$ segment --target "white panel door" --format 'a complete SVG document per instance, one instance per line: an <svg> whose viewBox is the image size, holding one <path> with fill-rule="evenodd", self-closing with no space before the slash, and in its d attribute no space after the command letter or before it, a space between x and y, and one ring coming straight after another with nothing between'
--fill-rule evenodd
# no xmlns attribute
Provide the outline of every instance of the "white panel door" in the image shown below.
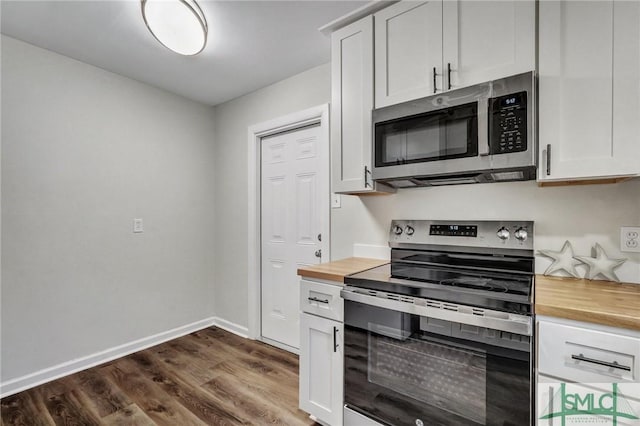
<svg viewBox="0 0 640 426"><path fill-rule="evenodd" d="M314 416L325 424L336 426L342 426L343 399L343 323L303 313L301 319L300 378L299 400L300 408Z"/></svg>
<svg viewBox="0 0 640 426"><path fill-rule="evenodd" d="M328 261L329 213L328 141L321 139L320 126L313 126L261 139L261 160L261 302L262 336L294 348L299 348L299 300L300 284L296 273L299 267L320 263L324 257Z"/></svg>
<svg viewBox="0 0 640 426"><path fill-rule="evenodd" d="M540 155L539 180L564 180L637 174L639 170L639 128L640 108L638 104L640 69L638 27L640 21L637 2L615 1L542 1L539 6L539 131Z"/></svg>
<svg viewBox="0 0 640 426"><path fill-rule="evenodd" d="M529 71L535 70L536 17L534 0L510 0L492 1L448 0L443 4L443 56L446 90L475 84Z"/></svg>
<svg viewBox="0 0 640 426"><path fill-rule="evenodd" d="M375 107L378 108L430 95L443 90L442 67L442 0L419 1L402 1L392 5L374 14L375 32Z"/></svg>

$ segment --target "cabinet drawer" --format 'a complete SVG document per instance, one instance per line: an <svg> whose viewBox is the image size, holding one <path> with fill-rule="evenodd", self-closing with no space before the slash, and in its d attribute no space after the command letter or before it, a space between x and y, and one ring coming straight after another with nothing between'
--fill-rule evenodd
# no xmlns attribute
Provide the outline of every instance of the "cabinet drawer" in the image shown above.
<svg viewBox="0 0 640 426"><path fill-rule="evenodd" d="M301 279L300 306L300 311L343 322L343 301L340 295L341 286L328 284Z"/></svg>
<svg viewBox="0 0 640 426"><path fill-rule="evenodd" d="M538 370L541 375L548 375L570 381L585 383L631 382L640 380L640 339L621 335L543 321L539 321L538 326L539 359Z"/></svg>

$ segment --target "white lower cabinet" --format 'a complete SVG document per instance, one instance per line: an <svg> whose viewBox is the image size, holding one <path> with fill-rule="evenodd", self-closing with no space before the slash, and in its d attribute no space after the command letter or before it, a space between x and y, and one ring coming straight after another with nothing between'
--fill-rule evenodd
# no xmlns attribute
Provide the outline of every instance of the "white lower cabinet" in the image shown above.
<svg viewBox="0 0 640 426"><path fill-rule="evenodd" d="M318 281L302 279L301 284L300 325L299 394L299 407L314 417L317 422L332 426L341 426L343 422L343 367L344 363L343 340L343 303L340 297L340 286Z"/></svg>
<svg viewBox="0 0 640 426"><path fill-rule="evenodd" d="M619 328L552 317L537 316L537 331L538 353L536 381L536 411L537 425L565 425L565 417L548 418L549 414L575 410L584 410L583 421L570 418L579 424L602 423L611 424L605 414L596 418L593 410L610 409L610 396L618 391L621 398L615 398L614 406L626 407L617 412L638 412L640 408L640 397L638 393L640 382L640 331ZM622 421L618 424L636 424L632 419L632 423ZM571 420L567 419L566 424L570 424Z"/></svg>
<svg viewBox="0 0 640 426"><path fill-rule="evenodd" d="M553 381L560 382L587 383L625 383L640 382L640 332L573 321L538 317L538 383Z"/></svg>
<svg viewBox="0 0 640 426"><path fill-rule="evenodd" d="M301 313L300 380L300 408L313 416L319 421L328 425L337 426L342 425L343 408L343 323L309 314Z"/></svg>

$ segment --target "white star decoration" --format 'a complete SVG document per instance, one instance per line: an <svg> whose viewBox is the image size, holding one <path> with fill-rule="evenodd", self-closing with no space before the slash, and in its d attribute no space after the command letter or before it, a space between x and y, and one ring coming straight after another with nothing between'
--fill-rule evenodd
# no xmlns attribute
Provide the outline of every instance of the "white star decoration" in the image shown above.
<svg viewBox="0 0 640 426"><path fill-rule="evenodd" d="M592 280L599 275L612 281L621 282L613 270L622 265L627 259L613 259L609 258L602 247L597 242L595 245L596 254L595 258L588 256L577 256L574 258L588 266L588 271L585 278Z"/></svg>
<svg viewBox="0 0 640 426"><path fill-rule="evenodd" d="M581 261L575 259L573 249L569 241L567 240L560 251L544 250L539 250L538 254L548 257L553 259L553 263L548 267L544 273L544 275L550 275L558 271L564 271L574 278L580 278L575 266L581 263Z"/></svg>

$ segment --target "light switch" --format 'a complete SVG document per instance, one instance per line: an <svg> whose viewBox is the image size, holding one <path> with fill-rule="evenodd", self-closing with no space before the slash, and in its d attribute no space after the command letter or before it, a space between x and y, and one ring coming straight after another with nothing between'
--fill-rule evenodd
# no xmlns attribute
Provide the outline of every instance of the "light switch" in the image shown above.
<svg viewBox="0 0 640 426"><path fill-rule="evenodd" d="M143 219L141 218L135 218L133 221L133 232L136 233L140 233L144 232L143 221Z"/></svg>

